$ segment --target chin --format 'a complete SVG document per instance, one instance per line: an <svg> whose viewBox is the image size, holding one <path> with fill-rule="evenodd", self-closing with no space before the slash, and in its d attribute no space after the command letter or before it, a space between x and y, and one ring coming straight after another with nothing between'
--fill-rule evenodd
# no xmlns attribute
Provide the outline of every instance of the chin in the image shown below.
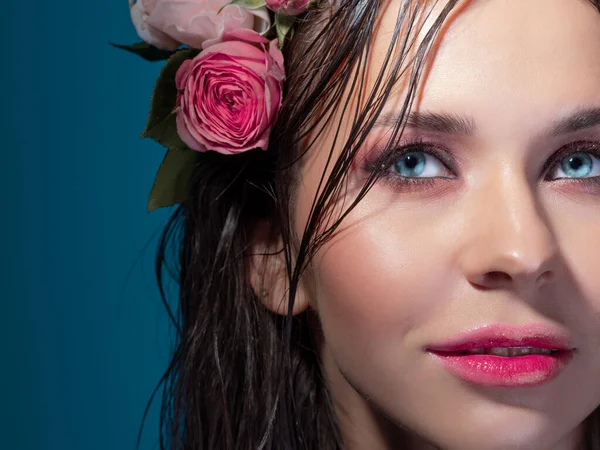
<svg viewBox="0 0 600 450"><path fill-rule="evenodd" d="M574 450L578 448L578 429L572 429L563 422L559 423L551 420L541 412L529 410L507 411L508 406L472 410L472 420L466 419L459 422L452 420L437 423L436 429L423 430L424 441L430 442L430 447L414 446L415 450L535 450Z"/></svg>

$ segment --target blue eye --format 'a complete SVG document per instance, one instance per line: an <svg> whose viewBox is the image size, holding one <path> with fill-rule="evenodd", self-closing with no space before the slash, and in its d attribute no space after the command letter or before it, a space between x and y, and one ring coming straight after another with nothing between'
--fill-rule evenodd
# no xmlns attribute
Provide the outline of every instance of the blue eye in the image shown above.
<svg viewBox="0 0 600 450"><path fill-rule="evenodd" d="M448 171L444 164L436 157L428 153L421 151L411 151L403 154L395 160L391 166L391 171L402 177L409 178L430 178L444 176Z"/></svg>
<svg viewBox="0 0 600 450"><path fill-rule="evenodd" d="M587 152L578 152L567 155L560 159L555 170L552 175L552 179L577 178L587 178L600 176L600 159Z"/></svg>

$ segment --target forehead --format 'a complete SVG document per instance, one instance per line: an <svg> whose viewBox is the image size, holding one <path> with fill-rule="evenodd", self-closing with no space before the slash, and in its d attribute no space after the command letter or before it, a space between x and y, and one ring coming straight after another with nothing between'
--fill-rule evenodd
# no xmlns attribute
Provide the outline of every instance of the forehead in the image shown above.
<svg viewBox="0 0 600 450"><path fill-rule="evenodd" d="M510 140L520 144L543 134L551 124L575 111L600 106L600 14L589 0L461 0L445 21L434 41L411 109L417 112L445 113L471 117L484 140L502 146ZM381 73L391 43L396 56L405 36L416 40L406 60L415 56L414 51L443 9L448 0L388 0L381 8L367 60L361 93L349 82L330 122L324 126L324 131L313 143L314 131L305 138L305 143L313 142L312 149L302 161L301 191L312 197L321 177L332 170L328 162L330 154L337 154L349 143L354 119L366 107L372 111L368 104L380 73L385 81L392 63ZM401 110L405 101L411 66L404 65L408 70L394 83L392 93L383 107L382 114L395 114ZM398 17L406 6L417 14L416 33L408 33L408 21L402 23L399 34L394 37ZM349 108L341 107L348 100ZM388 136L378 131L376 135Z"/></svg>
<svg viewBox="0 0 600 450"><path fill-rule="evenodd" d="M498 115L500 106L526 114L544 110L554 116L591 103L600 103L600 13L588 0L472 0L459 2L446 21L435 41L427 61L414 108L425 110L451 110L475 116L502 118ZM391 0L383 11L376 33L373 56L369 69L369 79L374 80L382 66L397 19L397 12L408 4L403 0ZM424 25L416 37L418 42L423 37L447 1L426 2L421 18ZM385 110L400 108L408 77L400 81ZM522 123L522 115L514 114L507 115L508 126L517 127ZM539 121L548 119L538 115Z"/></svg>

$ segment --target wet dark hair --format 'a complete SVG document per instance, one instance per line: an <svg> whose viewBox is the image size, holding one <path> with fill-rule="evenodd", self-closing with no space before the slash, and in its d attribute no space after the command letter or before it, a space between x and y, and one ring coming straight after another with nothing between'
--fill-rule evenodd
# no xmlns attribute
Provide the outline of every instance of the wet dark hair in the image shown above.
<svg viewBox="0 0 600 450"><path fill-rule="evenodd" d="M284 51L287 75L284 103L267 151L253 151L230 157L211 152L202 154L193 172L188 199L176 209L163 233L156 261L156 272L163 299L176 328L176 342L172 360L159 386L163 387L160 442L162 450L344 449L317 352L310 310L294 316L291 312L299 281L318 248L331 237L346 214L367 192L379 174L370 177L353 204L337 215L332 209L345 188L349 167L400 77L409 76L408 94L388 145L392 146L401 134L407 112L410 108L432 43L458 0L449 0L417 46L416 35L427 1L411 0L401 8L386 59L369 98L359 99L362 106L351 112L343 94L346 89L363 95L367 63L382 0L341 0L306 13ZM340 109L353 120L350 135L339 156L334 157L333 148L316 150L330 152L329 176L323 179L303 234L297 237L292 229L294 190L303 155L312 148L314 140L305 148L299 148L310 132L318 137ZM265 308L249 283L253 230L261 222L268 222L274 235L281 235L289 285L287 316L278 315ZM585 420L585 450L600 449L600 414L598 410ZM178 305L171 308L164 292L165 273L179 283ZM598 0L591 2L598 8Z"/></svg>

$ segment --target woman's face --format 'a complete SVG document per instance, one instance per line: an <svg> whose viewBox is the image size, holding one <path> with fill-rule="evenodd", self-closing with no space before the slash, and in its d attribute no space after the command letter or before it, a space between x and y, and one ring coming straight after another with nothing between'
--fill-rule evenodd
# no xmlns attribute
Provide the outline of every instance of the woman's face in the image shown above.
<svg viewBox="0 0 600 450"><path fill-rule="evenodd" d="M545 449L574 449L580 424L600 403L600 15L587 0L488 0L463 3L443 28L413 108L414 115L402 139L413 144L408 153L384 161L390 168L346 219L334 238L320 250L313 263L310 300L322 324L324 343L322 355L349 448L385 448L396 434L381 424L382 414L411 430L412 434L448 450ZM487 326L497 326L482 333L517 341L492 341L487 347L517 347L519 341L526 346L559 346L552 336L574 351L550 356L453 355L454 365L430 350L454 335ZM303 168L296 209L297 231L301 234L326 163L327 152L314 152ZM350 175L348 198L354 194L373 167L383 162L378 146L393 127L382 119L369 137ZM368 77L373 82L382 63L401 3L396 0L382 13ZM380 117L397 114L405 97L401 83ZM316 148L331 148L335 129L323 134ZM487 346L473 337L466 337L476 348ZM511 333L507 326L520 327Z"/></svg>

